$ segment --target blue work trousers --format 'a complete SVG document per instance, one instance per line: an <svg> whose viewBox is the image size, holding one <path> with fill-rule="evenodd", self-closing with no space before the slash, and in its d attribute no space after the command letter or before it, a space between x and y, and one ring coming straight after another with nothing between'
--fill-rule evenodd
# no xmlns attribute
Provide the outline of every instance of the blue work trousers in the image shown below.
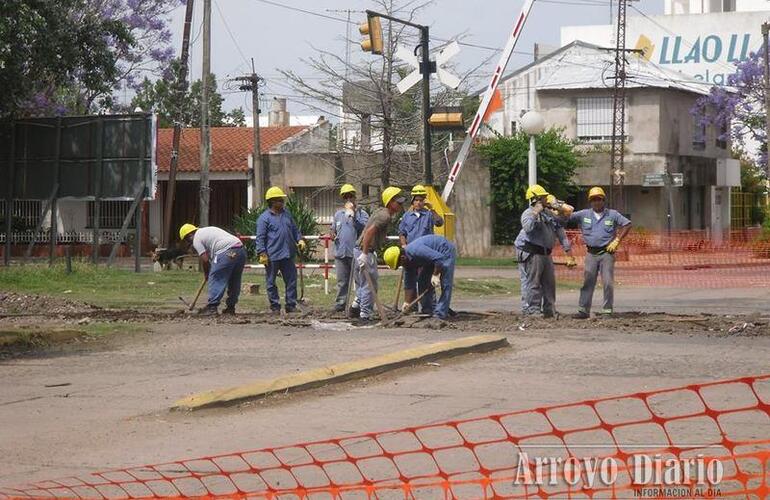
<svg viewBox="0 0 770 500"><path fill-rule="evenodd" d="M293 259L288 258L274 261L269 261L266 267L266 288L271 310L275 311L279 311L281 307L276 278L279 271L281 273L285 287L285 305L287 310L295 310L297 303L297 271Z"/></svg>
<svg viewBox="0 0 770 500"><path fill-rule="evenodd" d="M247 256L246 250L242 247L226 249L213 257L209 273L208 284L208 306L214 308L218 307L223 297L226 289L228 293L226 304L228 308L234 308L238 301L240 295L242 275Z"/></svg>

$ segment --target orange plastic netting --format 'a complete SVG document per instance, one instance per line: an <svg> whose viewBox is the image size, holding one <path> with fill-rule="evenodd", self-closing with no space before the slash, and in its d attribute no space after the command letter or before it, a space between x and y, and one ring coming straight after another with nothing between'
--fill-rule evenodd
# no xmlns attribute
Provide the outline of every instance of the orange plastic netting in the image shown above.
<svg viewBox="0 0 770 500"><path fill-rule="evenodd" d="M768 498L770 489L770 374L579 402L356 436L131 468L38 483L16 489L1 489L0 494L17 497L44 496L92 498L203 497L220 496L262 498L362 499L367 498L563 498L718 497ZM679 470L689 469L690 479L666 475L674 470L665 466L665 459L676 459ZM646 458L658 467L635 469ZM647 474L657 474L658 484L644 483ZM697 476L705 470L713 472L713 476ZM557 465L543 467L543 458ZM699 473L696 463L704 467Z"/></svg>
<svg viewBox="0 0 770 500"><path fill-rule="evenodd" d="M770 237L765 237L757 230L747 230L733 231L718 239L705 231L676 231L670 235L632 230L624 240L616 254L615 273L617 283L636 286L657 286L691 288L721 288L770 287ZM587 251L579 231L567 231L573 246L573 254L577 257L578 267L573 269L559 267L556 272L561 280L580 282L582 278L582 264ZM558 246L554 252L555 262L564 262L563 251Z"/></svg>

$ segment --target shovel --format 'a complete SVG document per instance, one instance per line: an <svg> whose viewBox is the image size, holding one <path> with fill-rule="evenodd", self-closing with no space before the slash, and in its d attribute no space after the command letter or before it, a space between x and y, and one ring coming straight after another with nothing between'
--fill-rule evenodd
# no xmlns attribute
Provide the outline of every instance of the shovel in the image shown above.
<svg viewBox="0 0 770 500"><path fill-rule="evenodd" d="M181 296L177 297L188 307L189 312L193 310L207 282L207 278L204 278L198 290L192 303L190 304Z"/></svg>

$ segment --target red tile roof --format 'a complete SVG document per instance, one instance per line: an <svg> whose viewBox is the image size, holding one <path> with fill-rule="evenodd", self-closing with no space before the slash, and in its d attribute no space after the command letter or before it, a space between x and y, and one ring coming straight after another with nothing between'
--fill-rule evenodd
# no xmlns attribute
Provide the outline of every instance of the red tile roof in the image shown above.
<svg viewBox="0 0 770 500"><path fill-rule="evenodd" d="M253 129L249 127L216 127L211 129L211 141L212 147L210 171L215 172L248 172L248 156L252 153L253 143ZM200 128L183 128L180 141L180 153L178 165L178 172L196 172L200 170ZM307 126L288 126L286 127L261 127L260 132L260 149L263 154L270 151L283 141L307 129ZM162 128L158 130L157 145L157 163L159 172L168 172L170 167L170 159L172 146L173 128Z"/></svg>

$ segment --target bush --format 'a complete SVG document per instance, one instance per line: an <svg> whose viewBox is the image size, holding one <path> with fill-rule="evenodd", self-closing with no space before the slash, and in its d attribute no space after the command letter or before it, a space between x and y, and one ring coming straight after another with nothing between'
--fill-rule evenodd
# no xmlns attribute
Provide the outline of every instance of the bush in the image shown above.
<svg viewBox="0 0 770 500"><path fill-rule="evenodd" d="M749 219L752 225L764 225L766 221L767 215L765 211L762 207L752 206L750 210Z"/></svg>
<svg viewBox="0 0 770 500"><path fill-rule="evenodd" d="M528 179L528 164L529 136L522 131L511 137L500 137L476 147L480 154L489 162L491 199L495 218L493 236L495 244L512 244L521 228L520 221L521 214L527 207L525 196ZM562 130L553 128L536 137L538 183L559 199L565 199L576 192L578 188L572 180L576 169L582 165L581 154L576 150L577 142L566 139L562 134Z"/></svg>
<svg viewBox="0 0 770 500"><path fill-rule="evenodd" d="M287 200L286 205L286 209L292 216L299 230L302 235L314 235L318 233L315 214L311 208L300 199L294 195L290 195ZM266 201L258 208L254 209L250 209L240 215L236 216L233 222L233 226L238 234L243 235L254 235L256 231L256 222L258 218L267 208ZM318 241L316 240L306 241L307 245L306 249L300 256L303 261L307 261L314 254ZM245 245L250 258L256 258L255 242L250 241Z"/></svg>

